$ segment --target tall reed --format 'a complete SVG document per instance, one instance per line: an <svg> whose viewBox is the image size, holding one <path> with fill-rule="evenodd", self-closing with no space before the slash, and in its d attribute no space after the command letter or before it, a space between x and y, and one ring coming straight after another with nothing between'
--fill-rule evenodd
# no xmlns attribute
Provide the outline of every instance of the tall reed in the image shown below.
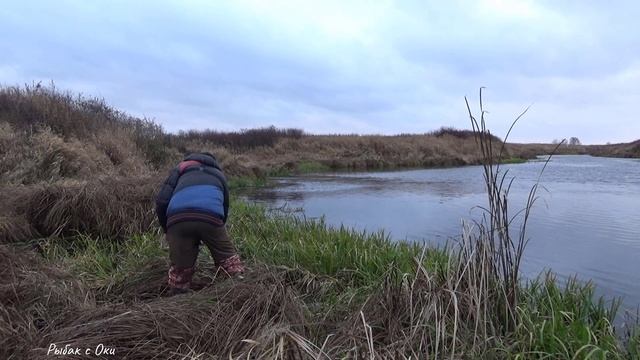
<svg viewBox="0 0 640 360"><path fill-rule="evenodd" d="M473 115L468 99L464 98L477 144L481 153L484 180L489 206L480 207L483 211L483 220L475 222L477 233L473 235L468 229L464 232L462 248L460 254L461 261L480 266L478 270L482 277L478 285L485 286L489 285L499 293L491 300L499 311L498 318L505 331L512 330L516 324L516 309L518 305L518 292L520 285L520 266L527 243L526 230L532 207L538 198L537 194L541 177L555 150L547 158L535 184L531 188L524 208L511 217L509 206L509 193L515 177L508 179L508 171L501 168L501 159L510 134L516 124L528 111L528 107L514 119L496 155L495 138L487 128L485 117L487 113L484 107L482 95L483 87L479 90L479 118ZM514 234L514 221L523 214L518 233Z"/></svg>

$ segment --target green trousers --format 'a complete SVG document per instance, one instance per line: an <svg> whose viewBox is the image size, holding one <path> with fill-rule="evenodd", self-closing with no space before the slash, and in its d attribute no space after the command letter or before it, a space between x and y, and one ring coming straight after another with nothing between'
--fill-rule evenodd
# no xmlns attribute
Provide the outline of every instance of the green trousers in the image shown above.
<svg viewBox="0 0 640 360"><path fill-rule="evenodd" d="M170 259L173 266L181 268L190 268L194 266L199 252L200 243L204 243L209 250L217 265L221 264L227 259L237 254L237 250L229 237L225 226L220 227L204 222L189 221L177 223L169 227L167 231L167 240L169 244L170 252Z"/></svg>

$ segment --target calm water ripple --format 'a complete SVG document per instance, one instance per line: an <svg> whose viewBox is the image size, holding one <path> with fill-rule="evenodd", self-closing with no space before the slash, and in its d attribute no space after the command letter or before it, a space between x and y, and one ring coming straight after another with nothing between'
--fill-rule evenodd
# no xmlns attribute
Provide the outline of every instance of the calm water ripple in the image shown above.
<svg viewBox="0 0 640 360"><path fill-rule="evenodd" d="M523 269L526 276L533 277L546 269L552 269L562 279L575 275L584 280L592 279L597 285L599 294L608 296L623 296L626 307L636 307L640 302L640 160L601 158L586 156L555 156L540 179L545 189L539 192L540 197L534 208L527 235L531 240L526 252ZM483 213L477 206L485 206L487 201L483 185L482 167L455 168L368 173L328 174L278 179L276 187L261 189L245 195L248 199L279 207L285 205L304 209L305 216L313 218L324 216L330 225L345 225L373 231L384 229L394 239L442 244L461 234L461 220L479 219ZM530 188L537 180L544 163L535 161L523 164L507 165L509 179L515 177L510 199L512 215L524 206Z"/></svg>

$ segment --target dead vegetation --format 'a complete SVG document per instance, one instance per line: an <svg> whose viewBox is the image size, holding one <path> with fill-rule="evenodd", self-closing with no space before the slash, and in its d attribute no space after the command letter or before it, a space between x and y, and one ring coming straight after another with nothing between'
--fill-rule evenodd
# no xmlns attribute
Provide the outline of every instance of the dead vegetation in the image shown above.
<svg viewBox="0 0 640 360"><path fill-rule="evenodd" d="M131 303L96 303L93 295L62 270L46 265L35 254L1 245L0 255L9 260L0 274L0 295L3 300L0 306L1 356L5 359L34 359L45 358L49 343L85 348L94 348L99 344L109 344L117 349L118 358L148 359L161 358L185 358L192 354L196 359L198 354L233 354L237 356L259 353L266 348L283 341L288 343L307 335L304 306L285 283L281 274L263 269L248 274L246 282L238 283L228 280L195 294L174 298L164 298L157 292L151 301ZM286 346L283 358L306 352L299 346ZM144 283L142 289L127 289L134 294L144 289Z"/></svg>
<svg viewBox="0 0 640 360"><path fill-rule="evenodd" d="M68 179L88 179L97 174L136 176L148 174L158 170L165 171L181 158L182 154L192 151L208 151L214 153L229 175L261 177L271 174L284 174L303 170L305 164L315 164L327 169L341 170L346 169L360 170L405 167L434 167L479 164L480 159L470 131L444 128L429 134L388 136L368 135L309 135L298 129L278 129L271 127L223 133L211 130L167 134L158 124L146 119L137 119L112 108L99 99L76 96L58 90L54 87L37 85L29 87L5 87L0 89L0 138L2 182L30 184Z"/></svg>
<svg viewBox="0 0 640 360"><path fill-rule="evenodd" d="M0 89L0 178L3 183L23 183L28 184L65 178L86 179L98 174L116 174L120 176L135 176L152 173L157 170L165 171L181 158L182 154L192 151L208 151L214 153L230 176L263 177L272 174L288 174L312 169L355 170L384 169L404 167L436 167L480 164L481 157L473 138L473 131L444 128L425 134L388 136L374 135L310 135L298 129L278 129L271 127L230 132L219 132L214 130L194 131L171 134L164 132L161 126L147 119L134 118L109 106L101 99L73 95L58 90L53 86L38 85L23 87L4 87ZM592 154L606 156L639 156L635 144L618 144L607 146L564 146L557 151L562 154ZM548 153L555 147L550 144L509 144L502 153L503 159L525 159ZM493 142L497 144L502 141L494 136Z"/></svg>
<svg viewBox="0 0 640 360"><path fill-rule="evenodd" d="M26 196L17 199L17 209L22 212L30 225L44 236L62 236L80 233L96 237L113 238L120 238L150 231L155 228L154 195L159 185L158 179L140 178L141 179L100 179L90 182L78 182L70 181L35 187Z"/></svg>
<svg viewBox="0 0 640 360"><path fill-rule="evenodd" d="M598 156L620 157L623 158L640 158L640 140L629 143L614 144L600 145L593 145L589 146L589 153Z"/></svg>
<svg viewBox="0 0 640 360"><path fill-rule="evenodd" d="M0 356L5 359L24 359L31 358L32 351L42 340L42 334L55 328L64 322L66 318L70 317L86 308L94 306L92 295L80 282L67 273L53 266L46 265L39 255L27 250L15 248L2 244L0 248L0 255L4 259L2 268L0 272L0 297L2 301L0 308Z"/></svg>
<svg viewBox="0 0 640 360"><path fill-rule="evenodd" d="M618 343L610 322L614 313L577 287L559 291L552 280L533 288L521 287L518 266L525 240L510 233L503 180L494 160L502 158L502 142L489 134L483 126L475 129L479 144L465 132L444 129L433 134L410 136L314 136L277 134L277 141L270 143L268 130L262 147L227 146L230 137L212 143L193 134L176 140L143 120L131 119L95 100L86 100L41 87L0 89L1 200L4 205L0 213L0 255L5 261L0 271L0 359L44 359L51 344L91 349L101 344L115 348L117 358L142 359L194 359L261 358L267 359L404 358L580 358L584 355L620 358L633 353L633 341L629 350ZM301 256L290 266L253 260L244 281L222 277L210 262L202 262L194 293L169 298L165 296L167 260L154 221L152 198L162 177L156 171L173 163L183 150L194 149L214 151L227 172L236 175L264 175L274 171L297 169L301 162L316 163L332 169L367 169L406 166L443 166L484 163L490 204L487 223L464 229L462 243L447 249L446 261L430 262L429 248L403 260L385 253L377 260L388 272L355 288L352 282L340 280L344 269L321 275L308 272ZM350 234L335 232L327 241L329 247L348 242ZM282 223L274 223L271 231L291 231ZM231 225L260 228L267 225L250 222ZM400 260L412 264L410 272L398 267ZM136 248L141 233L146 235L144 247ZM55 254L67 241L72 246ZM288 244L295 260L296 246ZM351 272L367 272L364 266Z"/></svg>

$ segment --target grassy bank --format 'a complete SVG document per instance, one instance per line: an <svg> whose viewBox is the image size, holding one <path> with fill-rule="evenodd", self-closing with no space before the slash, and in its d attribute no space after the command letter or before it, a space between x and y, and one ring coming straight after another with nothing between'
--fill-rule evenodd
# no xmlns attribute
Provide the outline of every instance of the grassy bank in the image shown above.
<svg viewBox="0 0 640 360"><path fill-rule="evenodd" d="M418 357L558 359L622 359L637 356L640 337L636 334L621 343L612 325L617 305L595 300L592 286L572 281L560 288L551 275L542 275L538 281L521 285L513 325L503 316L500 287L476 270L488 264L466 255L468 244L441 250L388 241L384 235L329 228L321 222L302 220L289 214L270 214L262 207L235 201L229 230L251 267L245 280L228 279L217 273L207 253L201 253L196 293L170 298L164 297L168 253L160 235L150 232L118 241L81 235L43 240L37 243L43 257L4 245L0 248L10 267L2 275L4 335L3 350L12 349L18 352L5 353L3 358L43 357L49 343L94 347L101 342L115 348L117 353L132 358L202 358L203 353L237 357L256 356L289 358Z"/></svg>
<svg viewBox="0 0 640 360"><path fill-rule="evenodd" d="M33 184L58 181L66 179L89 180L99 176L147 176L167 171L188 151L208 151L214 154L230 177L262 179L269 177L315 172L350 170L382 170L405 168L443 167L480 164L482 160L472 131L443 128L428 133L387 136L373 135L319 135L307 134L298 129L277 129L272 127L234 132L192 131L173 134L165 132L160 125L150 120L136 118L111 107L100 99L79 96L63 92L51 87L1 87L0 92L0 151L4 154L0 159L0 182L8 184ZM640 157L637 143L596 146L565 146L558 149L562 154L592 154L602 156ZM553 151L555 146L550 144L508 144L501 154L501 160L507 162L519 162ZM494 136L493 143L497 150L502 144L501 140Z"/></svg>
<svg viewBox="0 0 640 360"><path fill-rule="evenodd" d="M604 157L629 158L640 158L640 139L629 143L624 143L601 145L563 145L559 147L555 144L508 144L509 152L523 158L532 158L538 155L550 154L555 151L556 154L563 155L588 155Z"/></svg>
<svg viewBox="0 0 640 360"><path fill-rule="evenodd" d="M3 358L43 358L50 343L94 348L99 342L114 347L123 358L207 358L214 354L221 357L306 358L403 358L495 358L622 359L638 357L640 336L632 327L627 336L611 326L618 306L594 298L592 285L570 281L561 288L550 273L531 283L516 280L514 289L502 274L499 253L492 250L493 238L503 236L484 228L464 228L461 242L442 249L390 242L383 233L359 232L343 228L330 228L320 221L308 221L286 213L271 213L258 206L234 200L228 229L250 266L245 280L228 279L218 273L208 254L201 252L194 294L165 298L168 251L152 214L152 201L158 178L84 182L68 182L21 188L14 210L23 210L23 223L30 228L0 245L0 251L7 264L0 274L1 322Z"/></svg>
<svg viewBox="0 0 640 360"><path fill-rule="evenodd" d="M373 170L403 168L458 166L480 163L481 159L471 131L445 128L422 134L388 136L372 135L319 135L307 134L298 129L277 129L272 127L235 132L193 131L174 134L165 132L160 125L150 120L136 118L111 107L102 100L66 93L51 87L1 87L0 92L0 150L5 154L0 160L0 182L11 184L35 184L39 182L51 182L69 178L85 180L93 178L97 175L127 177L153 174L158 171L165 172L179 160L186 151L208 151L214 153L229 176L265 178L274 175L285 175L333 170ZM523 158L522 154L507 150L502 159ZM494 138L497 147L501 139Z"/></svg>

